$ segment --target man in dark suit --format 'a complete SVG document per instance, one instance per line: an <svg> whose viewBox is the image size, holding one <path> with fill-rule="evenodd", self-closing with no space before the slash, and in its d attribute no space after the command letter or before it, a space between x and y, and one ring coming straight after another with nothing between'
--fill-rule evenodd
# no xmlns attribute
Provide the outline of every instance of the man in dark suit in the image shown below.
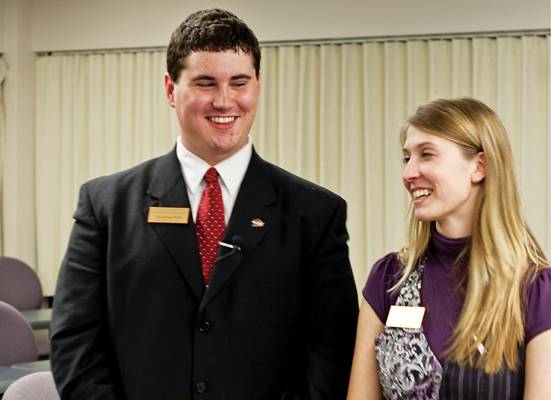
<svg viewBox="0 0 551 400"><path fill-rule="evenodd" d="M254 120L259 92L260 51L256 37L243 21L225 10L211 9L191 14L172 35L167 54L165 86L169 104L175 109L182 130L174 151L125 171L90 181L82 186L69 246L61 268L54 303L51 366L62 399L199 399L220 400L345 399L353 348L357 313L357 295L348 258L345 201L330 191L295 176L261 159L253 150L248 133Z"/></svg>

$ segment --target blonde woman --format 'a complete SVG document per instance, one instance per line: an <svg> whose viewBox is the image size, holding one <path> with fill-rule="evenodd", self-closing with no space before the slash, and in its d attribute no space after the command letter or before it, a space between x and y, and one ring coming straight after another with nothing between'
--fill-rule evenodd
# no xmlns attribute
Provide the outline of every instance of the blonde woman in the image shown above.
<svg viewBox="0 0 551 400"><path fill-rule="evenodd" d="M391 399L551 399L551 271L540 247L530 232L521 213L510 144L500 119L489 107L471 98L437 100L420 107L401 132L404 162L403 183L412 200L407 246L397 253L388 254L374 264L364 289L348 396L348 400Z"/></svg>

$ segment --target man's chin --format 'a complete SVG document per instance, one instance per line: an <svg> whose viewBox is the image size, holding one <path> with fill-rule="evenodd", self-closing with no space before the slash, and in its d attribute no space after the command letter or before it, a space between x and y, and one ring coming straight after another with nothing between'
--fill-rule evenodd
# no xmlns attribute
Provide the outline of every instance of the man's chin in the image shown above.
<svg viewBox="0 0 551 400"><path fill-rule="evenodd" d="M220 138L214 141L214 146L213 150L218 153L222 155L233 155L241 149L247 144L247 141L238 140L234 137L229 137L227 138Z"/></svg>

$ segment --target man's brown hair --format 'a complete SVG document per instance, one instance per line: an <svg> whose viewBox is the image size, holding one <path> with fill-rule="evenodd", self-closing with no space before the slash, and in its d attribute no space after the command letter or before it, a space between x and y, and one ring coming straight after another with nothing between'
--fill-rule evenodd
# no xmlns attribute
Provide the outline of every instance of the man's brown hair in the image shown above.
<svg viewBox="0 0 551 400"><path fill-rule="evenodd" d="M240 51L251 55L257 78L259 73L261 53L257 38L253 32L244 22L231 12L221 9L214 8L198 11L188 16L176 30L172 33L167 52L167 71L174 82L178 80L181 70L185 68L186 59L192 52L201 51L209 51L214 52L230 50Z"/></svg>

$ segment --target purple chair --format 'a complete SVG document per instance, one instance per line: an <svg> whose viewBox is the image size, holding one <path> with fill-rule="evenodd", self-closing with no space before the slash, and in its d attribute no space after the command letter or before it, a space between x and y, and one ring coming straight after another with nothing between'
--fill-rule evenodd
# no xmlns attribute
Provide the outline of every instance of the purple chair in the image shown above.
<svg viewBox="0 0 551 400"><path fill-rule="evenodd" d="M7 389L2 398L2 400L60 400L60 398L51 372L36 372L22 377L13 382Z"/></svg>
<svg viewBox="0 0 551 400"><path fill-rule="evenodd" d="M33 269L21 260L9 257L0 257L0 300L13 306L20 311L37 309L41 308L43 296L42 288L38 277ZM49 331L47 329L33 331L38 348L39 356L43 358L48 356L50 351Z"/></svg>
<svg viewBox="0 0 551 400"><path fill-rule="evenodd" d="M20 312L12 306L6 303L0 301L0 365L8 366L13 364L32 361L38 360L38 350L31 326Z"/></svg>
<svg viewBox="0 0 551 400"><path fill-rule="evenodd" d="M29 310L41 308L43 294L40 282L34 270L25 263L17 259L9 257L0 257L0 300L12 305L19 310Z"/></svg>

